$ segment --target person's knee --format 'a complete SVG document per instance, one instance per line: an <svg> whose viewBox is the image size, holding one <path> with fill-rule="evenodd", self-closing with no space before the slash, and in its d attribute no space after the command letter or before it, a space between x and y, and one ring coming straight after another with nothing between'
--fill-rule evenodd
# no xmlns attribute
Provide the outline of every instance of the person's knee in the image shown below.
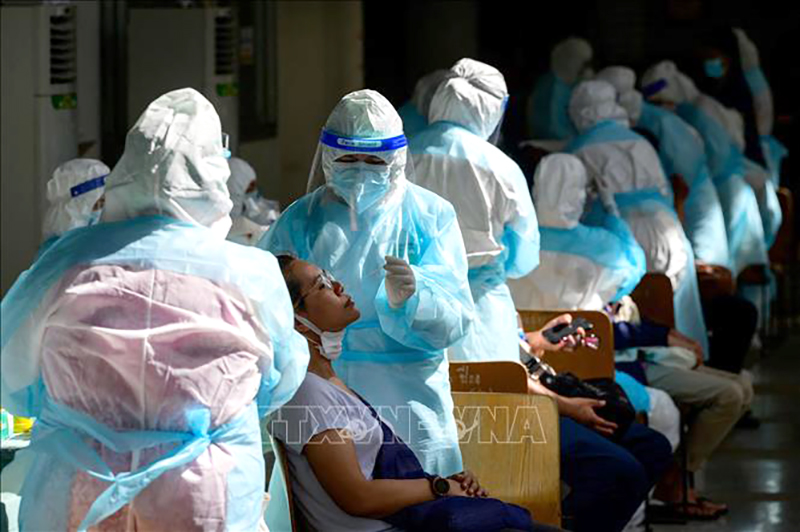
<svg viewBox="0 0 800 532"><path fill-rule="evenodd" d="M750 408L754 395L754 390L751 378L740 376L736 381L740 388L742 395L742 408L745 410Z"/></svg>
<svg viewBox="0 0 800 532"><path fill-rule="evenodd" d="M731 380L721 387L714 400L715 406L720 410L726 412L730 412L731 416L735 416L739 414L745 404L745 392L741 383L737 380Z"/></svg>

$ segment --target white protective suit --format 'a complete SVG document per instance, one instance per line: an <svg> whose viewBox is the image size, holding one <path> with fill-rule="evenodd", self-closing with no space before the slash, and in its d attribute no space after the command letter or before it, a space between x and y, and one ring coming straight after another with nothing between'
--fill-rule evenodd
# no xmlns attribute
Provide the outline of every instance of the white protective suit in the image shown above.
<svg viewBox="0 0 800 532"><path fill-rule="evenodd" d="M535 213L524 176L515 162L488 141L501 122L507 96L505 80L498 69L471 59L461 59L451 69L452 77L439 87L430 106L430 126L410 140L410 148L414 162L416 183L438 194L454 205L463 237L470 269L469 282L476 309L476 319L468 336L447 352L451 360L519 360L516 312L505 280L527 274L538 264L539 236Z"/></svg>
<svg viewBox="0 0 800 532"><path fill-rule="evenodd" d="M645 252L648 272L664 273L671 279L675 296L676 328L699 342L707 353L707 335L702 312L692 249L674 209L671 192L657 153L649 142L629 129L627 113L617 102L617 93L612 85L603 81L588 81L577 86L571 99L570 114L581 134L570 145L567 150L579 157L586 167L591 182L597 186L603 204L617 207Z"/></svg>
<svg viewBox="0 0 800 532"><path fill-rule="evenodd" d="M223 152L219 117L210 102L192 88L167 93L151 103L127 135L125 152L107 179L103 223L64 234L15 284L2 301L2 403L16 415L37 416L29 451L36 454L21 495L20 530L256 530L261 522L265 473L258 419L288 401L303 380L308 361L307 343L294 331L292 305L275 258L266 252L225 242L231 205L225 183L230 173Z"/></svg>
<svg viewBox="0 0 800 532"><path fill-rule="evenodd" d="M591 227L580 223L587 201L588 178L584 166L577 157L567 154L553 154L541 160L534 178L533 199L536 206L541 235L540 265L521 279L510 279L508 283L517 309L528 310L557 309L586 310L602 310L605 305L631 292L646 272L644 253L624 221L615 216L605 216L603 227Z"/></svg>

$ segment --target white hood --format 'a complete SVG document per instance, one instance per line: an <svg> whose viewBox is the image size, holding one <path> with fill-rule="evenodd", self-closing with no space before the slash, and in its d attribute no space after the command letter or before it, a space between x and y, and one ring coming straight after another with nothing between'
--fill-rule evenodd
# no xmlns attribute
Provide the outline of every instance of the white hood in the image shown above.
<svg viewBox="0 0 800 532"><path fill-rule="evenodd" d="M587 194L588 179L586 170L579 158L569 154L553 154L542 159L538 165L534 179L533 198L540 226L545 227L564 228L568 229L577 226L584 211Z"/></svg>
<svg viewBox="0 0 800 532"><path fill-rule="evenodd" d="M43 226L44 237L60 236L69 230L90 225L96 204L102 197L104 193L104 178L110 173L110 169L103 163L97 160L80 158L71 160L61 165L55 170L51 179L47 184L47 198L49 202L49 207L45 216Z"/></svg>
<svg viewBox="0 0 800 532"><path fill-rule="evenodd" d="M604 81L588 81L579 83L573 91L570 102L569 115L579 132L583 133L599 123L608 120L615 121L628 126L628 116L624 108L617 103L617 92L611 84Z"/></svg>
<svg viewBox="0 0 800 532"><path fill-rule="evenodd" d="M195 89L186 88L173 91L161 96L150 104L127 135L125 151L108 178L106 186L106 204L102 219L106 221L120 221L144 215L163 215L212 228L223 239L231 226L230 212L232 205L226 185L230 172L223 150L220 120L212 104Z"/></svg>
<svg viewBox="0 0 800 532"><path fill-rule="evenodd" d="M486 140L492 135L502 119L508 94L507 87L503 76L495 67L470 59L462 59L452 67L451 72L455 77L441 84L434 95L428 115L429 122L448 121L459 124Z"/></svg>

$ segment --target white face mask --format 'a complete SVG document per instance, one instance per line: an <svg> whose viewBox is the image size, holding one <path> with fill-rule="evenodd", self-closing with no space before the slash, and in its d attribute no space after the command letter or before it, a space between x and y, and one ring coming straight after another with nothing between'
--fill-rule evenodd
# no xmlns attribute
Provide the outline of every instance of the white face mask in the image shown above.
<svg viewBox="0 0 800 532"><path fill-rule="evenodd" d="M343 340L345 333L344 329L338 332L322 331L315 325L308 320L299 315L295 315L296 320L307 327L321 338L321 344L311 341L319 348L322 355L329 360L334 361L340 357L343 349Z"/></svg>

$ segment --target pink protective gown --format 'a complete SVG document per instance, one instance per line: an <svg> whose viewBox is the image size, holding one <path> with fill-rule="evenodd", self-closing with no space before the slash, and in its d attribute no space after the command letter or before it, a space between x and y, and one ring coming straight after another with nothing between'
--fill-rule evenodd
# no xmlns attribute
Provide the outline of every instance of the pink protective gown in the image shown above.
<svg viewBox="0 0 800 532"><path fill-rule="evenodd" d="M224 286L207 279L165 271L151 270L136 271L119 265L76 266L65 275L52 293L60 294L47 309L42 346L41 370L48 392L54 400L88 415L117 431L136 430L188 431L185 413L195 407L209 409L212 429L231 421L253 402L261 381L260 360L272 358L270 338L257 321L245 297L234 287ZM122 530L204 531L225 530L227 475L235 461L224 443L213 443L191 464L166 472L150 484L128 505L90 530ZM80 471L72 481L68 528L75 531L94 501L109 484ZM158 458L176 444L163 445L132 453L117 453L94 441L95 448L114 473L134 470Z"/></svg>

